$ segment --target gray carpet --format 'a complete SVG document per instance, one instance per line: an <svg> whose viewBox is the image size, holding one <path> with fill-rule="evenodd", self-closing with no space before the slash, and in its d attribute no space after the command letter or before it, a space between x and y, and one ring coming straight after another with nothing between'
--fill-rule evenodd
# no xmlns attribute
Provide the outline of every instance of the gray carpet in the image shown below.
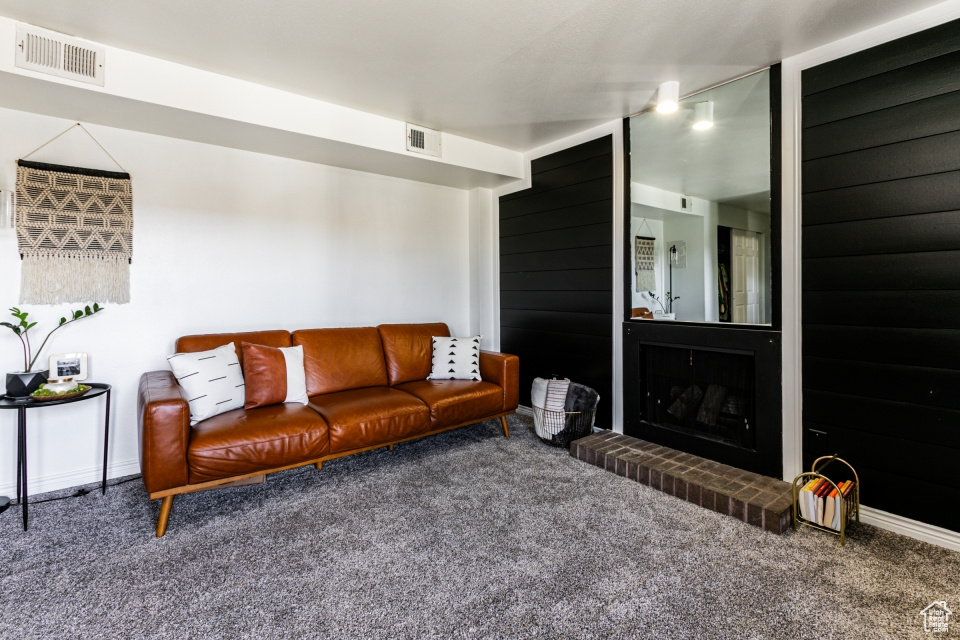
<svg viewBox="0 0 960 640"><path fill-rule="evenodd" d="M526 418L513 417L509 441L493 421L426 439L327 463L321 472L310 467L274 475L263 485L177 497L166 537L152 537L159 504L149 502L139 479L81 497L36 505L27 534L19 528L19 506L0 515L0 542L4 554L0 638L518 638L925 638L919 611L937 599L960 612L960 554L860 524L842 549L833 537L808 529L778 537L587 465L537 441ZM957 620L947 637L960 635Z"/></svg>

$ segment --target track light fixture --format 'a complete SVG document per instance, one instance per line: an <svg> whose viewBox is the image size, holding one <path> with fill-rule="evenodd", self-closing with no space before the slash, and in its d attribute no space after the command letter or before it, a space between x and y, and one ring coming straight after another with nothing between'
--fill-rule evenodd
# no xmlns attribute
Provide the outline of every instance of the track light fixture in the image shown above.
<svg viewBox="0 0 960 640"><path fill-rule="evenodd" d="M695 130L705 130L710 128L714 125L713 114L713 101L705 101L694 104L694 124L692 125Z"/></svg>
<svg viewBox="0 0 960 640"><path fill-rule="evenodd" d="M678 108L679 104L679 81L667 81L659 85L657 95L657 103L656 110L660 113L666 114L675 112Z"/></svg>

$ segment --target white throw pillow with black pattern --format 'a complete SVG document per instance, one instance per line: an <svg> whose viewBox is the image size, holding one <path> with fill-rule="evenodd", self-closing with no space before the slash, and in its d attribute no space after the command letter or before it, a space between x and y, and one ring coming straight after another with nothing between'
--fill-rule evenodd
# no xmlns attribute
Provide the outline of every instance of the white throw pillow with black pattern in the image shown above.
<svg viewBox="0 0 960 640"><path fill-rule="evenodd" d="M478 335L470 337L432 337L433 352L432 359L432 370L428 378L433 380L454 379L460 379L482 381L479 369L480 345L483 336Z"/></svg>
<svg viewBox="0 0 960 640"><path fill-rule="evenodd" d="M233 342L209 351L189 353L178 353L168 357L168 362L179 384L185 391L190 410L191 426L200 421L230 410L244 407L245 391L243 376Z"/></svg>

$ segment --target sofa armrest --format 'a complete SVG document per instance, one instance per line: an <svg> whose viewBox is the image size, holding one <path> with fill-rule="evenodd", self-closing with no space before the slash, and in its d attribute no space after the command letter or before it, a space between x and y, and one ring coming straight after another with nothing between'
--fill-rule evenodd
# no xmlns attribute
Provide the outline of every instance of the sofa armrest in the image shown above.
<svg viewBox="0 0 960 640"><path fill-rule="evenodd" d="M188 485L187 449L190 436L189 406L180 386L171 371L154 371L145 373L140 378L138 394L138 415L140 466L145 487L150 493Z"/></svg>
<svg viewBox="0 0 960 640"><path fill-rule="evenodd" d="M515 355L486 351L480 351L480 373L483 380L499 385L503 388L503 411L513 411L518 407L519 399L519 358Z"/></svg>

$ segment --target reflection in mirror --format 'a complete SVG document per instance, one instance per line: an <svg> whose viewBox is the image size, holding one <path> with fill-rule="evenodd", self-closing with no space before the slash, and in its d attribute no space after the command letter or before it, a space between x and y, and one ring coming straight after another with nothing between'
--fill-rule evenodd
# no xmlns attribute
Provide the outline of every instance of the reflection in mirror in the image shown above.
<svg viewBox="0 0 960 640"><path fill-rule="evenodd" d="M771 294L770 115L769 70L764 70L683 99L677 112L665 115L652 110L633 117L630 122L631 158L631 232L632 244L631 305L634 318L761 324L771 323Z"/></svg>

